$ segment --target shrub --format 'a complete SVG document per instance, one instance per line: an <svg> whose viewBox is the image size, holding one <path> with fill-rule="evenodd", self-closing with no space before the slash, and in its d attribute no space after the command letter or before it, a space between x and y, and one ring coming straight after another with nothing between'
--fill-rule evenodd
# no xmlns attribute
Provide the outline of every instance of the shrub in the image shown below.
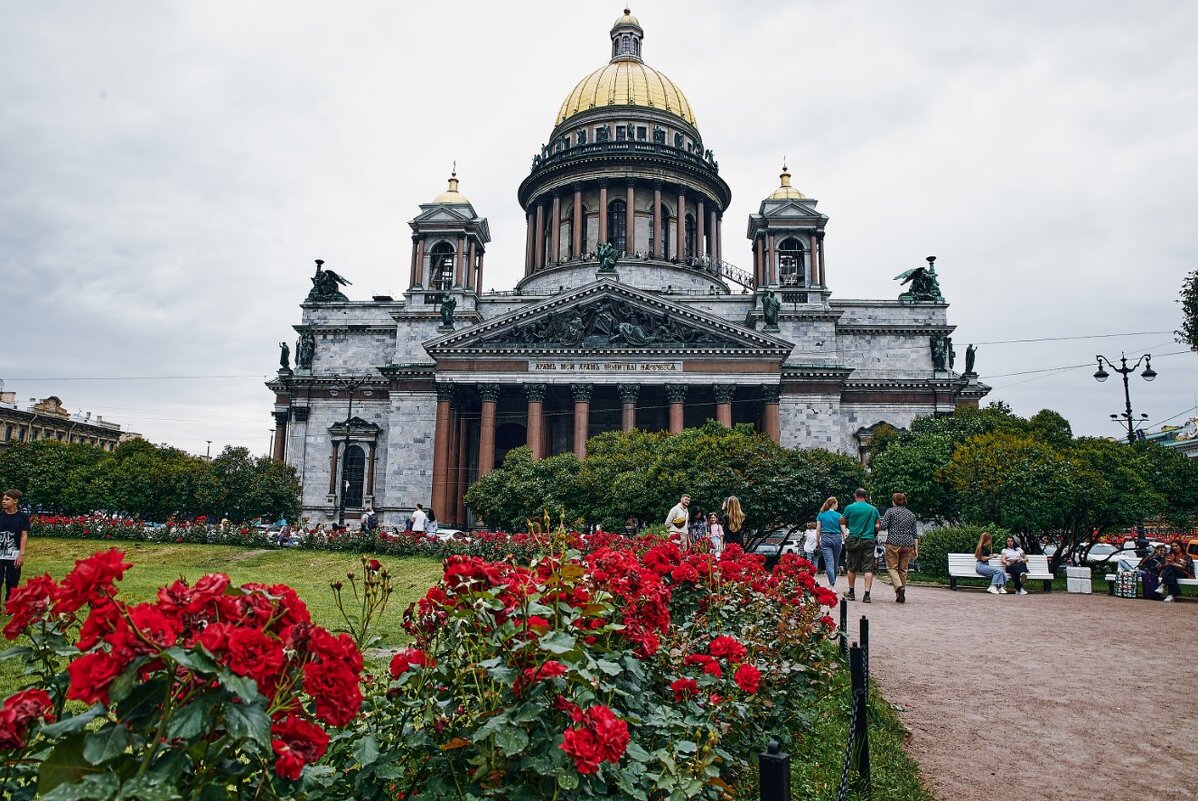
<svg viewBox="0 0 1198 801"><path fill-rule="evenodd" d="M920 553L919 560L920 572L940 578L948 578L948 553L973 553L982 532L989 531L993 535L996 552L1002 548L1009 533L1006 529L994 526L967 525L938 528L926 532L920 539L919 548Z"/></svg>

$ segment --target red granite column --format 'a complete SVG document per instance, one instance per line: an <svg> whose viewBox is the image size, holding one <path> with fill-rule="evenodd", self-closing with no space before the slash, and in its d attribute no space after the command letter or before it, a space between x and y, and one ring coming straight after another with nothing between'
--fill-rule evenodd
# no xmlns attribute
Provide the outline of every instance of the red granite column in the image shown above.
<svg viewBox="0 0 1198 801"><path fill-rule="evenodd" d="M572 384L571 388L575 403L574 410L574 453L580 460L585 459L587 454L586 445L589 429L589 409L593 388L592 384Z"/></svg>
<svg viewBox="0 0 1198 801"><path fill-rule="evenodd" d="M717 259L721 262L723 261L722 256L722 214L717 215L716 230L716 237L715 246Z"/></svg>
<svg viewBox="0 0 1198 801"><path fill-rule="evenodd" d="M701 195L697 200L697 204L696 221L697 225L696 246L696 256L705 256L709 251L706 245L705 238L705 204Z"/></svg>
<svg viewBox="0 0 1198 801"><path fill-rule="evenodd" d="M771 231L768 235L768 242L765 257L765 271L768 285L773 286L778 284L778 273L775 238L775 234Z"/></svg>
<svg viewBox="0 0 1198 801"><path fill-rule="evenodd" d="M637 404L640 388L640 384L619 384L618 391L622 404L621 430L626 433L636 428Z"/></svg>
<svg viewBox="0 0 1198 801"><path fill-rule="evenodd" d="M713 386L713 392L716 405L716 418L719 423L727 427L732 427L732 403L736 389L735 385L729 384L717 384Z"/></svg>
<svg viewBox="0 0 1198 801"><path fill-rule="evenodd" d="M553 198L552 211L551 244L549 263L555 263L560 261L560 234L561 200L559 195L555 194Z"/></svg>
<svg viewBox="0 0 1198 801"><path fill-rule="evenodd" d="M654 181L654 190L653 223L652 231L653 246L651 255L664 258L662 243L661 193L661 181Z"/></svg>
<svg viewBox="0 0 1198 801"><path fill-rule="evenodd" d="M451 414L451 405L454 394L454 384L438 383L436 387L437 399L434 439L433 468L431 494L429 506L444 513L448 486L450 418Z"/></svg>
<svg viewBox="0 0 1198 801"><path fill-rule="evenodd" d="M599 186L599 210L597 243L601 244L607 242L608 234L607 205L608 201L607 194L607 179L601 179Z"/></svg>
<svg viewBox="0 0 1198 801"><path fill-rule="evenodd" d="M543 406L544 396L547 388L545 384L539 383L535 384L525 384L523 388L527 399L526 437L533 460L539 460L545 457L545 446L543 424Z"/></svg>
<svg viewBox="0 0 1198 801"><path fill-rule="evenodd" d="M448 436L446 492L444 507L431 506L436 513L439 520L446 524L453 522L452 513L456 506L459 489L457 481L459 472L459 424L460 418L458 408L459 399L455 397L450 413L448 423L449 432Z"/></svg>
<svg viewBox="0 0 1198 801"><path fill-rule="evenodd" d="M377 452L377 441L371 441L369 444L369 452L367 465L366 482L366 495L374 496L374 480Z"/></svg>
<svg viewBox="0 0 1198 801"><path fill-rule="evenodd" d="M424 241L422 237L416 244L416 274L414 286L423 287L425 279L424 258Z"/></svg>
<svg viewBox="0 0 1198 801"><path fill-rule="evenodd" d="M459 236L455 262L455 267L454 286L459 288L463 286L466 260L466 241L464 236Z"/></svg>
<svg viewBox="0 0 1198 801"><path fill-rule="evenodd" d="M821 231L818 236L819 248L819 285L822 287L826 286L826 273L825 250L825 237Z"/></svg>
<svg viewBox="0 0 1198 801"><path fill-rule="evenodd" d="M410 269L410 278L409 287L413 287L417 285L417 257L419 237L414 235L412 238L412 253Z"/></svg>
<svg viewBox="0 0 1198 801"><path fill-rule="evenodd" d="M485 257L485 249L480 248L477 255L476 288L476 292L482 295L483 287L483 281Z"/></svg>
<svg viewBox="0 0 1198 801"><path fill-rule="evenodd" d="M501 385L493 383L478 384L478 390L481 400L480 433L478 465L478 476L481 477L493 472L495 465L495 444L496 412L497 402Z"/></svg>
<svg viewBox="0 0 1198 801"><path fill-rule="evenodd" d="M626 253L630 256L636 252L635 217L635 182L632 178L627 181L626 202Z"/></svg>
<svg viewBox="0 0 1198 801"><path fill-rule="evenodd" d="M273 412L276 424L272 457L274 461L283 462L285 458L286 437L288 412L287 410Z"/></svg>
<svg viewBox="0 0 1198 801"><path fill-rule="evenodd" d="M527 216L526 247L525 276L531 275L534 264L534 245L535 217L533 211L528 211Z"/></svg>
<svg viewBox="0 0 1198 801"><path fill-rule="evenodd" d="M764 238L759 237L756 242L754 265L754 276L757 286L761 287L766 285L765 273Z"/></svg>
<svg viewBox="0 0 1198 801"><path fill-rule="evenodd" d="M475 243L472 239L468 246L468 257L466 263L464 282L464 288L477 291L478 288L475 283L476 273L476 248Z"/></svg>
<svg viewBox="0 0 1198 801"><path fill-rule="evenodd" d="M544 265L544 258L545 254L544 243L544 204L538 200L536 211L536 222L534 248L534 270L541 269Z"/></svg>
<svg viewBox="0 0 1198 801"><path fill-rule="evenodd" d="M571 230L573 248L572 249L572 257L579 258L582 254L583 250L582 233L583 228L582 213L582 198L581 185L574 184L573 214L572 231Z"/></svg>
<svg viewBox="0 0 1198 801"><path fill-rule="evenodd" d="M680 261L685 258L685 225L686 203L685 191L680 187L677 199L677 212L675 246L675 257Z"/></svg>
<svg viewBox="0 0 1198 801"><path fill-rule="evenodd" d="M709 213L709 229L710 245L709 254L713 260L718 260L717 237L717 212L713 208Z"/></svg>
<svg viewBox="0 0 1198 801"><path fill-rule="evenodd" d="M687 394L688 386L684 384L672 384L666 386L666 393L669 404L669 433L674 434L680 433L684 428L684 405Z"/></svg>
<svg viewBox="0 0 1198 801"><path fill-rule="evenodd" d="M809 238L809 285L815 286L819 286L818 266L817 255L818 251L816 234L812 233Z"/></svg>
<svg viewBox="0 0 1198 801"><path fill-rule="evenodd" d="M332 450L330 458L330 470L328 494L333 496L336 491L336 485L338 474L339 450L340 440L332 442Z"/></svg>
<svg viewBox="0 0 1198 801"><path fill-rule="evenodd" d="M763 426L764 432L776 443L780 443L780 385L765 385L762 387L764 400Z"/></svg>

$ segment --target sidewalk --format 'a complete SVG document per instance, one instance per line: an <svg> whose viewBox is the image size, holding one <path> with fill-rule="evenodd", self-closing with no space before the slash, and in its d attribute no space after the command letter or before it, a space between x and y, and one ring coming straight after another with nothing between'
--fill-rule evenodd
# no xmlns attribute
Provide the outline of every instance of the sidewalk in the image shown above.
<svg viewBox="0 0 1198 801"><path fill-rule="evenodd" d="M904 709L899 714L911 732L910 753L920 763L925 784L940 799L976 798L997 801L1133 798L1148 801L1198 798L1198 733L1193 730L1198 692L1198 602L1165 603L1065 593L993 596L978 588L952 591L942 587L908 587L907 604L896 604L890 584L876 581L871 605L849 602L850 631L854 637L861 614L870 617L871 671L887 701ZM858 579L857 598L862 597L862 579ZM843 575L836 589L847 589Z"/></svg>

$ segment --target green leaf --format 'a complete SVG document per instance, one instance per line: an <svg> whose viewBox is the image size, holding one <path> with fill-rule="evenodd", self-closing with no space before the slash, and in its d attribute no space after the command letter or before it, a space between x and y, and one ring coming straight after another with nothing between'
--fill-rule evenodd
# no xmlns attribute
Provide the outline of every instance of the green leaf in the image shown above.
<svg viewBox="0 0 1198 801"><path fill-rule="evenodd" d="M577 773L572 771L567 770L562 772L557 775L557 780L558 784L562 789L569 790L573 790L577 788L579 784L579 777Z"/></svg>
<svg viewBox="0 0 1198 801"><path fill-rule="evenodd" d="M692 741L683 740L677 742L673 748L679 753L686 754L695 753L698 749L698 744Z"/></svg>
<svg viewBox="0 0 1198 801"><path fill-rule="evenodd" d="M115 774L108 773L88 775L78 783L59 785L49 792L42 795L43 801L104 801L113 797L113 793L119 788L119 781Z"/></svg>
<svg viewBox="0 0 1198 801"><path fill-rule="evenodd" d="M521 728L509 726L498 731L495 737L495 743L501 749L505 756L514 756L522 752L529 744L528 734Z"/></svg>
<svg viewBox="0 0 1198 801"><path fill-rule="evenodd" d="M563 654L575 649L576 645L576 638L564 632L550 632L539 639L539 647L544 650L554 654Z"/></svg>
<svg viewBox="0 0 1198 801"><path fill-rule="evenodd" d="M33 649L27 646L15 646L9 648L2 652L0 652L0 660L10 659L24 656L33 652Z"/></svg>
<svg viewBox="0 0 1198 801"><path fill-rule="evenodd" d="M258 690L256 682L252 678L238 676L222 668L217 675L222 686L234 693L245 703L253 703L258 697Z"/></svg>
<svg viewBox="0 0 1198 801"><path fill-rule="evenodd" d="M626 754L632 759L639 762L647 762L651 759L651 755L635 741L630 741L626 749Z"/></svg>
<svg viewBox="0 0 1198 801"><path fill-rule="evenodd" d="M363 767L373 764L378 759L379 753L377 742L373 735L366 735L356 744L353 750L353 755Z"/></svg>
<svg viewBox="0 0 1198 801"><path fill-rule="evenodd" d="M197 650L186 650L180 647L171 647L162 652L167 656L181 666L193 671L209 674L217 672L219 668L217 664L212 658Z"/></svg>
<svg viewBox="0 0 1198 801"><path fill-rule="evenodd" d="M606 660L600 659L596 661L597 668L608 676L616 676L623 672L621 666L617 663Z"/></svg>
<svg viewBox="0 0 1198 801"><path fill-rule="evenodd" d="M120 702L129 696L137 681L138 672L144 664L149 661L149 657L143 656L137 658L123 670L121 674L110 684L109 693L110 703L115 704Z"/></svg>
<svg viewBox="0 0 1198 801"><path fill-rule="evenodd" d="M182 797L177 790L173 782L167 781L158 776L147 774L135 777L122 786L119 799L133 801L175 801Z"/></svg>
<svg viewBox="0 0 1198 801"><path fill-rule="evenodd" d="M103 704L97 703L84 713L65 718L55 723L46 725L41 728L41 734L52 739L63 735L80 731L88 725L91 721L105 713L106 709Z"/></svg>
<svg viewBox="0 0 1198 801"><path fill-rule="evenodd" d="M251 740L264 749L270 749L271 743L270 721L260 703L248 704L242 704L226 701L222 705L226 726L230 734L237 738Z"/></svg>
<svg viewBox="0 0 1198 801"><path fill-rule="evenodd" d="M199 696L185 706L173 711L167 722L166 735L168 739L189 739L206 732L212 726L211 713L216 703L217 699L214 694L209 692Z"/></svg>
<svg viewBox="0 0 1198 801"><path fill-rule="evenodd" d="M84 748L83 752L85 759L92 764L97 765L114 758L124 753L130 742L129 730L122 726L111 726L97 732L90 733L85 736Z"/></svg>
<svg viewBox="0 0 1198 801"><path fill-rule="evenodd" d="M60 742L38 768L38 789L44 796L61 785L70 785L82 782L85 778L102 772L102 770L90 764L84 756L84 736L76 733ZM97 799L106 799L112 794L108 793L97 793L89 797ZM89 796L67 796L71 798L85 797Z"/></svg>

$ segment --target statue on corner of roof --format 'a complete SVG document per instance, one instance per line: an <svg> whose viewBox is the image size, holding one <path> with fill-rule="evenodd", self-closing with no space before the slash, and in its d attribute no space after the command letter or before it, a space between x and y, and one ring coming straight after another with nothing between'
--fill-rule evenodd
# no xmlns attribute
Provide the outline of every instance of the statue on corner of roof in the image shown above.
<svg viewBox="0 0 1198 801"><path fill-rule="evenodd" d="M615 247L611 242L603 242L598 247L596 252L600 262L599 272L604 273L616 273L615 269L618 257L618 252Z"/></svg>
<svg viewBox="0 0 1198 801"><path fill-rule="evenodd" d="M280 373L292 373L291 369L289 365L290 349L286 342L280 342Z"/></svg>
<svg viewBox="0 0 1198 801"><path fill-rule="evenodd" d="M933 369L938 372L943 372L948 370L949 352L951 346L947 337L938 334L930 337L930 343Z"/></svg>
<svg viewBox="0 0 1198 801"><path fill-rule="evenodd" d="M927 257L928 266L913 268L902 273L894 278L903 284L910 284L909 289L898 296L900 301L912 301L945 302L938 283L938 278L935 268L935 256Z"/></svg>
<svg viewBox="0 0 1198 801"><path fill-rule="evenodd" d="M348 298L340 291L339 286L346 286L352 283L332 270L323 269L324 260L316 259L316 274L310 279L313 286L307 297L306 302L348 302Z"/></svg>
<svg viewBox="0 0 1198 801"><path fill-rule="evenodd" d="M314 334L310 331L305 331L300 337L297 343L296 350L296 367L300 369L310 369L313 362L316 344Z"/></svg>
<svg viewBox="0 0 1198 801"><path fill-rule="evenodd" d="M445 294L440 306L440 314L442 322L438 330L447 331L454 330L454 313L456 309L457 302L453 295Z"/></svg>
<svg viewBox="0 0 1198 801"><path fill-rule="evenodd" d="M975 344L969 344L966 350L965 372L964 374L968 376L976 375L975 364L977 348Z"/></svg>
<svg viewBox="0 0 1198 801"><path fill-rule="evenodd" d="M765 323L764 331L768 331L775 332L779 331L778 323L778 319L781 306L781 302L772 291L768 291L762 298L762 304L763 316Z"/></svg>

